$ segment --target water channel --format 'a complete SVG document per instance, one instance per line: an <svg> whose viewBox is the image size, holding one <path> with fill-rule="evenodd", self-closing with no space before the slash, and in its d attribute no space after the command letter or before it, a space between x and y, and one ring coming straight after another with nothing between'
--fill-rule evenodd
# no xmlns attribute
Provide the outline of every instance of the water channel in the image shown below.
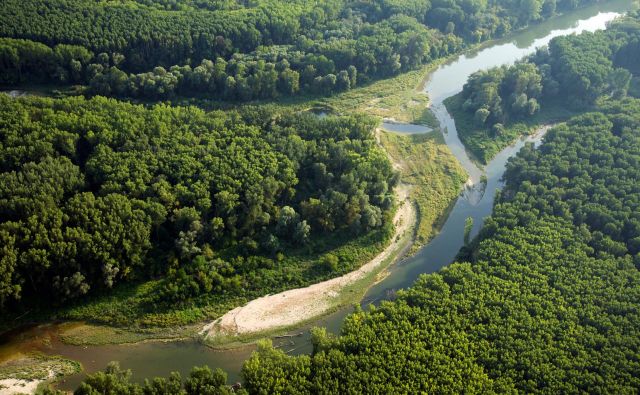
<svg viewBox="0 0 640 395"><path fill-rule="evenodd" d="M474 224L470 237L477 234L485 218L491 214L496 191L503 185L501 180L507 160L518 152L526 142L540 143L544 132L520 140L503 150L483 169L478 168L469 157L458 137L454 122L442 103L444 99L459 92L470 74L479 70L510 63L531 53L557 36L607 28L605 23L634 7L631 0L616 0L575 11L518 33L507 39L490 42L479 49L461 55L441 66L428 77L425 89L432 102L432 109L440 123L447 145L469 174L470 182L455 204L438 235L414 256L399 262L390 268L388 276L382 281L370 288L361 304L365 305L383 300L395 290L409 287L419 275L436 271L452 262L463 243L465 219L471 217ZM38 326L15 337L25 344L33 344L32 348L80 361L85 372L68 378L58 385L60 389L74 389L86 374L103 369L109 361L116 360L134 372L134 380L140 381L146 377L165 376L174 370L186 375L192 366L207 364L213 368L219 367L227 371L231 382L237 380L242 363L254 351L252 346L233 350L215 351L195 341L161 343L152 342L129 345L92 346L88 347L65 345L54 336L45 347L38 338L56 331L54 326ZM345 308L318 320L296 332L305 332L304 336L291 339L274 339L274 344L291 354L309 353L311 347L306 329L312 326L325 326L330 331L337 333L346 315L353 309ZM403 133L425 133L431 130L415 125L384 125ZM15 343L9 346L0 344L0 354L16 347Z"/></svg>

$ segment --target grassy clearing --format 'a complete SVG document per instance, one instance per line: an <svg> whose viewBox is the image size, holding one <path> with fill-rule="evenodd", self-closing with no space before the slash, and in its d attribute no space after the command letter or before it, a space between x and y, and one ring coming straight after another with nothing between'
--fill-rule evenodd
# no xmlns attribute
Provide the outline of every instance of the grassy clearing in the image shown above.
<svg viewBox="0 0 640 395"><path fill-rule="evenodd" d="M409 253L414 253L434 236L445 218L449 208L458 196L467 178L466 173L450 151L439 132L424 134L403 135L387 132L380 132L380 141L394 161L399 164L403 182L413 186L411 197L417 204L419 225L416 234L416 240Z"/></svg>
<svg viewBox="0 0 640 395"><path fill-rule="evenodd" d="M388 79L382 80L330 97L317 100L318 104L330 106L337 109L341 112L357 111L384 118L391 118L397 121L424 125L432 127L439 126L436 119L428 108L429 98L422 90L426 75L441 62L435 62L418 70L413 71Z"/></svg>
<svg viewBox="0 0 640 395"><path fill-rule="evenodd" d="M429 109L429 98L423 91L424 84L430 72L449 58L443 58L435 61L416 70L401 74L391 78L376 81L345 92L335 94L329 97L325 97L314 95L304 95L280 98L275 100L250 102L246 105L274 105L278 107L295 110L319 109L342 114L356 112L366 113L370 115L393 119L397 121L424 125L435 128L439 126L437 120ZM175 105L194 105L208 109L229 109L239 106L237 104L190 98L172 100Z"/></svg>
<svg viewBox="0 0 640 395"><path fill-rule="evenodd" d="M77 362L56 356L50 356L36 353L19 358L10 360L0 364L0 379L37 380L48 380L52 379L51 374L56 378L58 378L76 373L81 371L81 365Z"/></svg>
<svg viewBox="0 0 640 395"><path fill-rule="evenodd" d="M500 151L515 141L519 136L530 134L542 125L557 123L568 119L575 115L584 111L578 111L567 108L562 101L545 101L541 106L541 110L536 114L522 121L506 124L504 131L500 136L495 136L488 127L478 127L474 121L474 114L463 110L462 105L464 101L461 92L445 100L444 103L454 119L460 139L471 154L480 164L485 165Z"/></svg>

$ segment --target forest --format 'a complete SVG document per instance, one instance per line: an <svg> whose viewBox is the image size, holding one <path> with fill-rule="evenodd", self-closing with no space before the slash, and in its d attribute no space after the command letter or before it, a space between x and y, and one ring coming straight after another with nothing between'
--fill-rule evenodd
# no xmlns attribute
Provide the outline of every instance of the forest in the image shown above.
<svg viewBox="0 0 640 395"><path fill-rule="evenodd" d="M376 0L371 2L349 2L342 0L325 0L321 2L261 0L246 4L220 0L126 0L118 2L81 0L6 0L0 7L0 85L15 86L26 82L83 86L85 94L156 100L166 100L178 96L230 101L247 101L295 95L299 93L326 95L350 89L358 85L411 70L477 42L505 35L511 31L595 1L527 0L518 8L506 0L500 0L491 4L481 1Z"/></svg>
<svg viewBox="0 0 640 395"><path fill-rule="evenodd" d="M176 328L210 319L253 298L304 286L355 270L382 249L393 236L394 188L401 180L374 134L380 120L360 114L322 116L261 102L296 95L330 95L416 69L439 58L597 0L370 0L291 0L3 0L0 5L0 87L40 86L69 87L77 96L0 98L0 330L28 321L85 320L122 329ZM240 383L229 383L225 372L204 367L138 382L116 363L85 378L74 394L124 394L499 393L636 393L640 391L640 102L639 96L640 11L615 22L607 31L557 38L533 55L513 65L474 74L449 109L466 122L459 133L466 146L484 163L533 123L553 118L559 102L564 119L549 131L539 149L529 144L510 160L492 214L476 238L468 240L473 223L466 223L465 245L453 264L433 274L422 275L411 288L388 293L388 299L349 314L338 336L318 327L312 330L312 354L292 356L265 340L242 366ZM168 101L185 97L225 102L225 111L171 105ZM452 165L444 169L457 181L463 172ZM44 394L61 394L56 389L41 388ZM404 146L398 155L417 154Z"/></svg>
<svg viewBox="0 0 640 395"><path fill-rule="evenodd" d="M239 111L205 112L194 107L140 106L98 97L89 100L81 98L56 99L32 98L15 100L0 94L0 241L1 249L0 308L6 313L44 304L57 306L89 294L104 292L119 284L161 278L147 301L147 309L175 308L199 296L263 294L274 288L293 287L350 270L360 261L348 251L338 256L323 257L324 252L364 234L370 243L384 242L390 233L389 215L394 205L392 189L399 179L372 134L377 121L361 116L319 118L311 113L274 113L267 107L248 107ZM306 256L307 267L297 258L289 259L289 255Z"/></svg>
<svg viewBox="0 0 640 395"><path fill-rule="evenodd" d="M483 164L527 129L529 124L555 121L569 113L583 112L592 108L599 97L605 95L615 98L626 97L633 79L637 80L640 32L637 13L612 23L608 30L554 38L547 47L542 48L533 55L511 66L502 66L473 74L468 80L461 94L448 100L448 106L456 117L461 139Z"/></svg>
<svg viewBox="0 0 640 395"><path fill-rule="evenodd" d="M339 336L330 335L323 329L312 330L313 354L290 357L266 340L242 367L243 390L254 394L357 393L636 393L640 387L640 201L640 100L632 98L602 101L596 111L580 115L551 130L538 150L529 144L507 164L506 185L480 235L459 254L458 262L435 273L421 276L411 288L397 292L397 298L349 315ZM113 366L105 373L91 374L75 394L180 393L180 378L158 378L142 385L132 383L125 373ZM221 394L230 387L206 393Z"/></svg>
<svg viewBox="0 0 640 395"><path fill-rule="evenodd" d="M266 344L244 364L243 377L249 393L636 393L640 387L640 316L637 311L640 294L640 184L640 100L632 99L606 102L598 111L579 116L551 131L538 151L530 145L508 164L507 183L479 239L459 257L459 262L437 273L423 276L410 289L398 293L398 300L349 315L340 336L333 338L320 329L314 333L314 353L310 356L290 357Z"/></svg>
<svg viewBox="0 0 640 395"><path fill-rule="evenodd" d="M242 368L242 391L255 394L354 393L638 393L640 386L640 205L640 99L614 94L607 85L587 111L551 129L538 149L529 143L507 163L504 188L496 198L494 209L478 236L459 252L457 262L435 273L421 276L411 288L396 292L392 299L348 315L339 335L332 335L320 327L312 330L312 355L290 356L264 340ZM78 391L115 394L126 393L113 388L133 388L141 393L150 393L149 384L134 384L119 370L91 375ZM172 393L166 378L155 379L162 390ZM573 39L577 46L594 35L587 34ZM615 64L625 65L618 56Z"/></svg>

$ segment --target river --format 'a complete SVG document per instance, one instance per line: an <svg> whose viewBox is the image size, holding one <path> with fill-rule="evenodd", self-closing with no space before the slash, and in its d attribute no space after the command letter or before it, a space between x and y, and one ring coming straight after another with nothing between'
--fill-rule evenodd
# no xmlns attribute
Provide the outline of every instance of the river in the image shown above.
<svg viewBox="0 0 640 395"><path fill-rule="evenodd" d="M432 103L432 109L441 125L446 143L470 176L470 184L457 200L440 232L414 256L392 266L384 280L370 288L361 304L366 305L385 299L396 290L410 286L419 275L436 271L451 263L464 243L464 225L467 218L473 218L472 238L477 234L486 217L491 214L496 190L502 187L502 178L507 160L518 152L526 142L540 143L544 132L520 140L503 150L483 169L478 168L468 155L458 137L454 122L443 105L443 100L461 91L469 75L477 71L504 64L510 64L549 42L553 37L605 28L607 22L633 8L630 0L618 0L578 10L542 23L503 40L489 42L476 50L465 53L442 65L429 76L424 88ZM237 380L242 363L254 351L252 346L233 350L215 351L194 341L161 343L151 342L129 345L92 346L86 347L65 345L54 337L44 347L38 338L56 331L50 326L40 326L18 336L22 342L37 344L31 348L81 361L85 372L69 377L59 385L59 389L74 389L86 374L103 369L109 361L118 360L124 368L132 368L134 380L140 381L146 377L165 376L174 370L186 375L192 366L205 364L227 370L231 382ZM274 339L274 344L291 354L308 353L311 349L308 333L298 339ZM345 316L353 309L347 308L313 322L302 329L306 334L311 326L325 326L330 332L338 333ZM431 131L425 127L406 126L398 132L410 133ZM0 346L0 358L3 351Z"/></svg>

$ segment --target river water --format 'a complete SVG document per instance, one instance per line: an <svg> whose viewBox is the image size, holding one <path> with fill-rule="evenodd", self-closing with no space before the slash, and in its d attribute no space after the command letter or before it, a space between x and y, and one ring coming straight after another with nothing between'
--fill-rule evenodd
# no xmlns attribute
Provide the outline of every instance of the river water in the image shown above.
<svg viewBox="0 0 640 395"><path fill-rule="evenodd" d="M483 169L478 168L469 157L458 137L454 122L442 103L448 97L460 92L469 75L477 71L504 64L509 64L531 53L557 36L606 28L606 23L634 7L631 0L618 0L581 9L540 24L506 39L488 43L478 50L463 54L441 66L430 75L424 91L430 96L433 111L440 123L447 144L470 176L470 182L456 202L439 233L414 256L392 266L384 280L370 288L361 304L366 305L385 299L396 290L408 287L422 274L434 272L451 263L464 243L464 225L467 218L473 218L472 238L477 234L486 217L491 214L496 191L503 185L501 180L507 160L518 152L526 142L540 143L544 132L520 140L503 150ZM134 380L140 381L146 377L165 376L174 370L186 375L192 366L207 364L212 368L220 367L229 373L230 382L237 380L242 363L251 355L253 347L221 351L212 350L194 341L161 343L153 342L128 345L82 347L65 345L54 337L43 346L37 339L56 331L50 326L41 326L21 334L8 346L0 347L0 356L15 349L24 349L19 342L36 345L31 348L77 360L83 364L84 373L70 377L58 386L62 389L74 389L86 374L103 369L109 361L116 360L134 372ZM274 339L274 344L292 355L311 352L307 328L314 326L323 326L337 334L345 316L353 309L345 308L295 331L306 333L303 337L288 339ZM397 132L412 133L429 132L424 127L406 126ZM395 125L387 125L390 130Z"/></svg>

